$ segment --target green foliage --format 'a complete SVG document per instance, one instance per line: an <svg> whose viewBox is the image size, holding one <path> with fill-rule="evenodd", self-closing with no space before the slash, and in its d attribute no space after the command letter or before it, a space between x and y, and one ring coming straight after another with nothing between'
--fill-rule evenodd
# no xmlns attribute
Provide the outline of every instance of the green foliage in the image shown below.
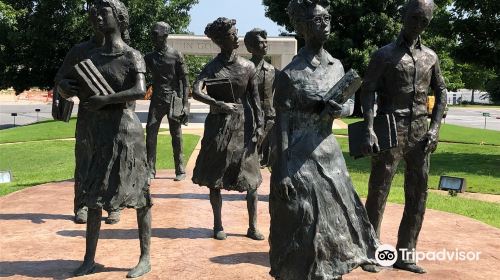
<svg viewBox="0 0 500 280"><path fill-rule="evenodd" d="M495 77L486 83L486 91L487 91L491 101L495 104L500 104L500 75L499 77L497 73Z"/></svg>
<svg viewBox="0 0 500 280"><path fill-rule="evenodd" d="M209 56L207 56L185 55L186 62L188 67L189 79L190 83L192 84L196 79L203 68L212 58Z"/></svg>
<svg viewBox="0 0 500 280"><path fill-rule="evenodd" d="M484 67L500 69L500 1L496 0L478 0L474 1L466 0L454 0L452 9L453 13L452 22L454 32L458 37L460 43L456 51L456 56L460 61L483 66Z"/></svg>
<svg viewBox="0 0 500 280"><path fill-rule="evenodd" d="M32 87L37 87L47 89L52 87L54 77L66 54L72 46L91 37L92 33L87 20L86 0L53 0L49 1L35 0L1 0L0 8L0 89L13 87L18 93ZM143 52L150 49L149 29L155 21L167 21L172 25L174 32L181 33L185 32L190 20L188 12L199 0L127 0L123 2L128 4L130 16L130 25L131 45Z"/></svg>

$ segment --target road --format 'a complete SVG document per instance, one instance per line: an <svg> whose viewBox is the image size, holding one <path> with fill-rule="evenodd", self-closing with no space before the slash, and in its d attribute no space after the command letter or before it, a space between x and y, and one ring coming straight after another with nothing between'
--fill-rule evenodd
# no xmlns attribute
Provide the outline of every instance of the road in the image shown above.
<svg viewBox="0 0 500 280"><path fill-rule="evenodd" d="M0 129L12 127L14 123L14 117L11 116L11 113L17 113L18 115L15 119L16 125L23 125L33 123L37 121L37 114L34 109L40 109L38 116L38 121L48 120L52 119L51 112L51 105L46 103L30 104L24 104L21 102L10 102L6 103L0 103ZM478 128L484 128L485 120L482 114L484 112L490 113L491 116L486 118L486 128L492 130L500 131L500 108L493 108L455 107L450 107L445 122L448 124L453 124L467 127ZM203 123L209 110L208 106L204 104L191 99L191 113L190 123ZM149 106L149 101L137 101L136 111L142 123L146 123L147 119L147 114ZM76 103L73 113L76 114L78 107ZM166 117L162 123L167 124Z"/></svg>

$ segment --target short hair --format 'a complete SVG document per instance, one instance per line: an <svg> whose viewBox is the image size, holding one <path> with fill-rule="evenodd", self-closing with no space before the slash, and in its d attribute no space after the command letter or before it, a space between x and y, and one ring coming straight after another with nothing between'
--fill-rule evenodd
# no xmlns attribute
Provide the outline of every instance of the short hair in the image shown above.
<svg viewBox="0 0 500 280"><path fill-rule="evenodd" d="M259 28L255 28L248 32L247 32L244 38L244 42L247 49L250 53L250 48L257 46L257 37L259 36L265 39L267 39L267 32L264 30Z"/></svg>
<svg viewBox="0 0 500 280"><path fill-rule="evenodd" d="M223 17L219 17L219 18L214 21L215 22L209 23L206 27L204 33L206 33L204 34L215 42L218 41L226 36L227 36L227 32L234 26L236 25L236 20L234 19L230 19Z"/></svg>
<svg viewBox="0 0 500 280"><path fill-rule="evenodd" d="M296 26L298 22L302 22L306 20L307 13L310 8L314 8L317 4L327 9L329 8L329 0L291 0L288 5L287 9L286 9L289 16L291 22L295 29L297 30Z"/></svg>
<svg viewBox="0 0 500 280"><path fill-rule="evenodd" d="M163 28L163 29L167 35L171 33L172 28L171 27L168 23L161 21L154 23L152 27L153 30L155 26L159 26Z"/></svg>

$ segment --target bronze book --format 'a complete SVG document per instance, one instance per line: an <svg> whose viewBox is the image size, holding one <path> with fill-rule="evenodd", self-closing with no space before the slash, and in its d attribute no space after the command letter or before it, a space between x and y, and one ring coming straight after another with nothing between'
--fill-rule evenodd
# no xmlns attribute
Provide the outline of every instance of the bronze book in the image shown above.
<svg viewBox="0 0 500 280"><path fill-rule="evenodd" d="M86 59L76 64L73 68L73 76L78 82L80 89L78 96L80 100L84 100L94 95L107 95L115 93L114 91L101 74L95 66L90 59Z"/></svg>
<svg viewBox="0 0 500 280"><path fill-rule="evenodd" d="M388 115L384 114L385 115L378 115L374 118L373 125L376 136L377 135L380 152L396 147L398 145L397 136L396 122L394 117L392 114ZM365 121L363 121L350 124L348 127L349 145L349 155L355 158L360 158L364 156L361 151L361 147L365 139L367 131Z"/></svg>
<svg viewBox="0 0 500 280"><path fill-rule="evenodd" d="M345 103L349 99L353 96L360 87L362 83L362 79L354 69L351 69L331 88L325 96L324 99L325 102L332 100L341 105Z"/></svg>
<svg viewBox="0 0 500 280"><path fill-rule="evenodd" d="M218 101L221 101L227 103L235 103L235 99L231 82L228 78L220 78L216 79L208 79L204 81L204 87L206 87L207 94L211 97Z"/></svg>

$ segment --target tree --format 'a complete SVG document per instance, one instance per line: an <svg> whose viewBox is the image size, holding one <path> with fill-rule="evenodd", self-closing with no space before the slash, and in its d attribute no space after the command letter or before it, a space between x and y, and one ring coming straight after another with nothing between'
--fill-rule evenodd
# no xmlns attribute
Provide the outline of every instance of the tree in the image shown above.
<svg viewBox="0 0 500 280"><path fill-rule="evenodd" d="M332 17L332 35L324 46L333 56L341 60L346 69L354 68L363 76L372 53L379 48L395 40L401 29L401 9L407 0L375 0L371 1L357 0L348 1L330 0L330 13ZM452 51L449 46L454 46L453 38L444 43L448 35L445 31L450 30L448 17L450 12L446 9L451 0L434 0L439 8L436 12L432 25L424 36L424 42L430 43L429 47L434 47L432 43L439 44L440 49L438 55L449 58ZM289 0L262 0L266 8L266 16L281 25L285 26L288 31L293 31L286 10ZM459 75L453 75L455 65L451 59L447 59L442 65L442 69L449 83L460 85ZM361 116L361 108L359 100L359 94L356 94L354 115ZM441 35L441 39L435 37Z"/></svg>
<svg viewBox="0 0 500 280"><path fill-rule="evenodd" d="M0 8L0 89L12 87L19 93L31 87L38 87L47 89L53 87L53 79L66 54L72 46L92 36L87 19L86 0L53 0L49 1L37 0L1 0ZM144 52L150 49L149 29L155 21L166 21L171 24L175 32L185 32L190 20L188 12L199 0L125 0L124 3L129 7L130 19L130 33L132 41L131 46Z"/></svg>
<svg viewBox="0 0 500 280"><path fill-rule="evenodd" d="M454 57L459 61L464 64L464 72L463 76L467 88L476 89L483 89L487 91L492 102L496 103L500 103L500 77L498 73L500 72L500 1L496 0L478 0L474 1L462 0L455 0L453 5L451 22L453 26L453 33L458 39L459 43L454 53Z"/></svg>

